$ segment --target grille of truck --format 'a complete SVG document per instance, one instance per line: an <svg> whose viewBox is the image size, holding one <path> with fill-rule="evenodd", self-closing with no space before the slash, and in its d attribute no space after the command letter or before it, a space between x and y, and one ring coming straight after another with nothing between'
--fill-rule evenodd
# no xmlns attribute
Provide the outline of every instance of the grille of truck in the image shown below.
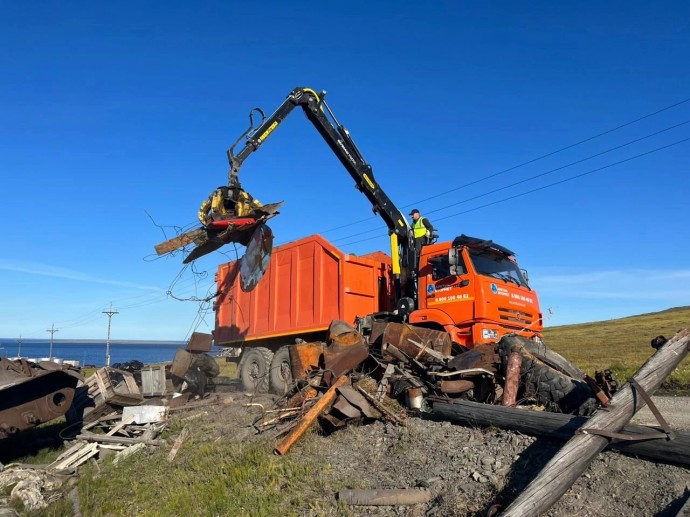
<svg viewBox="0 0 690 517"><path fill-rule="evenodd" d="M510 308L500 307L498 308L499 314L499 318L503 321L516 323L522 326L528 326L532 324L535 320L535 316L530 313Z"/></svg>

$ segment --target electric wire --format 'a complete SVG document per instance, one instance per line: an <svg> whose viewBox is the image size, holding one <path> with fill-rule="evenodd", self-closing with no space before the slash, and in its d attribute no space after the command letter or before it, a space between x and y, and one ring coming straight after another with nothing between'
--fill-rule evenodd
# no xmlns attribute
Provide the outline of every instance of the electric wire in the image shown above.
<svg viewBox="0 0 690 517"><path fill-rule="evenodd" d="M454 217L472 212L526 195L533 193L577 179L616 166L684 143L690 141L690 137L680 140L615 162L548 184L523 192L463 211L435 219L438 221L445 220ZM346 243L341 246L348 246L372 240L383 236L380 234L375 236Z"/></svg>
<svg viewBox="0 0 690 517"><path fill-rule="evenodd" d="M517 169L574 148L588 142L615 132L662 113L690 102L690 97L664 107L612 128L576 142L510 167L440 193L401 206L402 210L422 203L462 189L513 171ZM317 233L325 234L361 223L371 221L367 218L324 230Z"/></svg>
<svg viewBox="0 0 690 517"><path fill-rule="evenodd" d="M677 128L690 123L690 119L621 144L578 160L569 163L529 177L513 183L479 194L429 211L425 211L425 214L431 214L440 212L449 208L475 200L513 187L554 173L585 162L650 138ZM376 231L380 231L380 228L367 229L354 234L337 238L332 240L334 243L349 239Z"/></svg>

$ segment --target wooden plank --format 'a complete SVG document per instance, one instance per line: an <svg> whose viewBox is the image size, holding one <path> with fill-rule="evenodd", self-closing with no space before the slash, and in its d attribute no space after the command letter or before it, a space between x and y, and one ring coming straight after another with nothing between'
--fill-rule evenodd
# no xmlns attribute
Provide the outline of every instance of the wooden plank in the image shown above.
<svg viewBox="0 0 690 517"><path fill-rule="evenodd" d="M165 444L164 440L159 440L147 439L143 437L139 438L132 438L112 436L99 435L88 433L90 434L81 434L76 437L77 439L84 440L91 442L121 444L128 445L140 443L159 446Z"/></svg>
<svg viewBox="0 0 690 517"><path fill-rule="evenodd" d="M613 397L606 411L599 411L587 422L586 429L581 428L547 464L537 476L500 516L505 517L530 516L543 514L558 500L587 468L595 456L607 446L609 439L588 431L599 430L610 432L619 432L630 419L645 403L637 389L627 382ZM633 377L639 386L647 393L651 395L687 355L690 350L690 330L684 329L675 335L648 360Z"/></svg>
<svg viewBox="0 0 690 517"><path fill-rule="evenodd" d="M276 446L274 452L279 455L283 455L287 453L292 446L307 430L315 421L333 402L337 394L337 388L349 383L349 378L345 375L341 375L315 404L304 415L292 429Z"/></svg>
<svg viewBox="0 0 690 517"><path fill-rule="evenodd" d="M167 457L167 462L172 462L174 459L177 453L181 447L183 442L188 434L188 428L189 427L185 426L175 441L172 448Z"/></svg>
<svg viewBox="0 0 690 517"><path fill-rule="evenodd" d="M106 436L112 436L116 433L123 429L126 426L134 422L135 418L136 418L135 415L131 415L124 419L116 425L107 433L106 432Z"/></svg>
<svg viewBox="0 0 690 517"><path fill-rule="evenodd" d="M177 249L181 247L192 243L197 239L205 235L205 231L200 229L195 229L158 244L154 246L157 255L161 255Z"/></svg>
<svg viewBox="0 0 690 517"><path fill-rule="evenodd" d="M527 434L565 441L569 440L581 426L587 426L588 417L568 415L558 413L530 410L526 408L510 408L462 400L448 401L432 400L432 415L448 420L471 426L490 426L517 431ZM690 432L677 432L673 440L662 439L639 441L616 441L608 443L607 448L624 453L643 457L654 460L690 466ZM660 431L656 428L632 424L627 424L621 432L632 435L642 435Z"/></svg>
<svg viewBox="0 0 690 517"><path fill-rule="evenodd" d="M92 443L94 444L82 444L78 450L59 462L55 462L48 467L51 469L62 470L80 465L80 460L87 455L87 459L94 455L98 448L98 444Z"/></svg>
<svg viewBox="0 0 690 517"><path fill-rule="evenodd" d="M99 451L99 444L93 443L91 449L74 462L73 464L69 465L72 468L76 468L83 464L89 459L95 456Z"/></svg>
<svg viewBox="0 0 690 517"><path fill-rule="evenodd" d="M87 445L85 442L78 442L71 447L61 453L48 467L51 468L69 456L73 455L77 451Z"/></svg>

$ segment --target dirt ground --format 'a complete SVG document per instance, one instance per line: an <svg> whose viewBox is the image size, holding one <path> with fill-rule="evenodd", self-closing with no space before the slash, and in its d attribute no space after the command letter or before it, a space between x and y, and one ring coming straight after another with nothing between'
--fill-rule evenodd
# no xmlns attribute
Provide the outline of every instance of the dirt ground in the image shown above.
<svg viewBox="0 0 690 517"><path fill-rule="evenodd" d="M406 428L377 421L367 425L351 426L326 436L316 433L296 445L288 454L317 461L323 467L315 473L324 487L317 511L305 509L304 515L414 516L483 515L492 504L508 505L533 478L563 443L504 430L471 428L422 417L410 417ZM624 515L632 517L676 516L690 493L690 470L679 466L652 462L612 452L604 452L596 457L586 472L546 515L555 517ZM407 507L344 507L336 502L335 494L341 488L403 488L428 486L433 496L431 503ZM241 393L230 394L234 402L208 416L221 434L234 433L237 439L251 440L256 438L251 423L259 414L258 408L241 407L251 399ZM690 399L677 396L675 402L661 401L660 406L672 427L690 429L686 421ZM251 400L269 407L274 399L268 395ZM677 409L669 412L666 406Z"/></svg>

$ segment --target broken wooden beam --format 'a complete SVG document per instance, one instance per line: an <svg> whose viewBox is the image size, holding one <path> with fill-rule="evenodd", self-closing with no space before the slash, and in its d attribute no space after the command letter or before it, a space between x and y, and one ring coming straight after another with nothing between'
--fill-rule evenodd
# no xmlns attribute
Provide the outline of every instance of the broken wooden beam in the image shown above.
<svg viewBox="0 0 690 517"><path fill-rule="evenodd" d="M651 395L687 355L690 350L690 330L685 329L679 332L657 351L615 395L605 411L599 411L558 451L537 476L511 504L501 513L501 517L531 516L545 513L570 487L587 468L595 456L608 445L610 439L597 433L618 433L638 410L646 404L644 393Z"/></svg>
<svg viewBox="0 0 690 517"><path fill-rule="evenodd" d="M337 388L350 382L348 375L341 375L330 387L324 394L304 415L292 429L277 445L274 452L279 455L284 455L307 430L316 420L334 401L337 394Z"/></svg>
<svg viewBox="0 0 690 517"><path fill-rule="evenodd" d="M131 445L141 443L148 445L153 445L157 446L165 444L165 440L159 440L139 438L134 438L109 436L90 433L84 434L82 433L75 438L78 440L83 440L91 442L104 443L118 444Z"/></svg>
<svg viewBox="0 0 690 517"><path fill-rule="evenodd" d="M492 426L503 429L519 431L524 434L547 437L553 439L566 441L573 437L578 428L587 425L588 417L568 415L560 413L537 411L517 407L513 408L462 400L448 400L432 399L432 416L471 426ZM653 460L690 466L690 432L676 432L675 438L671 440L664 439L637 441L616 441L608 443L607 448L628 454L640 456ZM628 423L621 432L631 435L644 435L656 431L656 428Z"/></svg>
<svg viewBox="0 0 690 517"><path fill-rule="evenodd" d="M188 432L188 428L189 427L185 426L175 441L172 448L167 457L168 463L173 461L183 442L187 436Z"/></svg>

